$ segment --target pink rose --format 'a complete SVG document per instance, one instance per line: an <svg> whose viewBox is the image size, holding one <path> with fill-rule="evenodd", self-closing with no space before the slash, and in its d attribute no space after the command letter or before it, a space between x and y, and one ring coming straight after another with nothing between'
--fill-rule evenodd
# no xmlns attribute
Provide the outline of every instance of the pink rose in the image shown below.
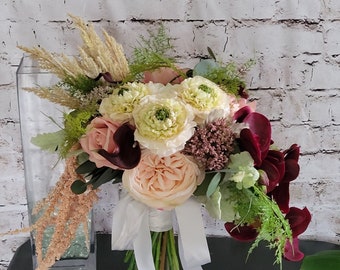
<svg viewBox="0 0 340 270"><path fill-rule="evenodd" d="M185 79L179 75L176 71L171 68L167 68L163 67L165 68L160 68L156 70L152 71L148 71L144 72L144 78L143 82L146 83L150 82L157 83L161 83L165 85L169 83L174 84L178 84L180 83ZM184 73L189 69L182 69L183 73Z"/></svg>
<svg viewBox="0 0 340 270"><path fill-rule="evenodd" d="M193 193L198 185L203 181L204 173L197 165L186 156L178 152L169 156L163 157L153 154L146 149L142 154L141 162L133 169L124 171L122 179L123 186L127 189L130 195L135 199L151 207L159 209L169 210L185 202Z"/></svg>
<svg viewBox="0 0 340 270"><path fill-rule="evenodd" d="M114 153L119 150L113 138L116 131L120 126L120 124L112 122L109 118L99 117L93 119L87 128L87 133L80 139L80 143L84 151L89 154L89 160L95 163L98 168L105 166L114 169L118 169L118 167L113 164L97 152L102 149L110 153Z"/></svg>

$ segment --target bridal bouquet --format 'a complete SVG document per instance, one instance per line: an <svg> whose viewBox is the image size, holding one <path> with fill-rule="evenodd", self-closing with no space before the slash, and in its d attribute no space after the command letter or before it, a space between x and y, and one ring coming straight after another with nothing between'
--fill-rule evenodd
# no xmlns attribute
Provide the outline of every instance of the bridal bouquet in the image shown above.
<svg viewBox="0 0 340 270"><path fill-rule="evenodd" d="M75 25L80 31L84 44L79 49L79 56L72 58L62 55L53 54L40 47L31 48L19 47L39 61L41 68L51 71L59 77L60 83L50 87L40 87L25 89L70 109L65 110L61 129L54 133L37 134L31 141L43 149L58 153L66 162L66 168L57 185L40 204L44 212L32 227L37 235L42 234L47 225L54 224L56 232L66 230L69 234L54 234L44 257L41 253L41 243L36 242L39 269L46 269L60 258L72 239L76 227L80 224L97 199L98 188L108 182L121 183L123 196L114 210L112 226L112 249L127 250L126 259L129 269L164 269L166 264L172 269L185 269L198 268L211 261L205 235L201 211L206 211L214 218L225 222L225 229L235 239L243 241L254 241L249 253L262 241L268 242L269 248L275 249L275 262L281 264L283 257L292 260L300 260L304 255L299 251L297 237L306 230L311 218L308 208L301 209L289 206L289 185L299 174L299 146L295 144L283 151L272 141L270 121L262 114L255 111L255 104L248 101L248 96L242 76L251 65L251 61L239 67L232 63L223 63L217 60L212 50L208 48L209 58L201 60L194 68L180 68L168 54L172 46L163 26L149 37L141 37L130 61L126 59L122 47L103 30L103 41L95 32L92 25L86 25L81 19L72 16ZM178 247L175 243L173 227L178 235ZM51 212L58 214L51 218Z"/></svg>

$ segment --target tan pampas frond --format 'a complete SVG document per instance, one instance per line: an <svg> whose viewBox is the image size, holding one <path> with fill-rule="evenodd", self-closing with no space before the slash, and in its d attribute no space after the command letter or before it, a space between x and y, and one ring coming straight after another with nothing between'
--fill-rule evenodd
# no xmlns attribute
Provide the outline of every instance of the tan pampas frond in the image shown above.
<svg viewBox="0 0 340 270"><path fill-rule="evenodd" d="M82 106L81 105L81 100L78 98L71 96L68 91L67 91L63 88L59 86L55 85L56 86L46 87L28 87L23 89L26 91L31 92L41 98L46 99L54 103L56 103L69 108L72 109L77 109Z"/></svg>
<svg viewBox="0 0 340 270"><path fill-rule="evenodd" d="M56 260L59 260L64 253L69 247L76 234L77 229L81 224L86 236L89 230L88 225L88 215L94 204L98 200L97 191L89 187L85 193L81 194L72 193L71 186L75 179L81 179L83 178L74 171L77 166L76 157L72 157L66 160L66 165L65 170L54 188L45 199L44 199L35 207L33 215L42 213L32 227L35 237L35 242L37 254L37 260L38 268L35 270L46 270L55 263ZM50 227L54 227L54 231L48 247L43 254L43 241L45 230Z"/></svg>
<svg viewBox="0 0 340 270"><path fill-rule="evenodd" d="M70 78L76 78L80 75L86 76L90 78L95 78L101 73L109 72L114 81L121 81L129 74L129 66L122 47L115 39L104 30L102 30L104 38L104 41L98 36L94 29L93 25L86 25L82 19L78 17L70 15L80 32L84 44L79 49L79 56L70 58L63 54L57 54L48 52L46 49L38 47L29 48L24 46L17 46L22 50L31 55L32 58L38 61L41 68L51 71L61 79Z"/></svg>
<svg viewBox="0 0 340 270"><path fill-rule="evenodd" d="M66 56L62 54L60 55L53 53L48 52L46 49L38 47L29 48L24 46L18 46L18 48L29 54L33 59L37 60L39 64L42 69L48 70L55 74L58 78L63 79L67 76L75 77L79 74L83 74L83 70L79 66L77 62L71 60Z"/></svg>
<svg viewBox="0 0 340 270"><path fill-rule="evenodd" d="M129 73L129 69L128 62L124 54L122 46L111 36L104 30L102 30L104 38L104 43L99 37L91 24L87 26L81 18L75 16L69 15L75 23L76 27L80 30L82 39L84 44L79 50L82 61L78 63L82 68L88 72L92 72L95 65L100 72L109 72L115 81L120 81L124 79ZM98 76L98 73L94 75Z"/></svg>

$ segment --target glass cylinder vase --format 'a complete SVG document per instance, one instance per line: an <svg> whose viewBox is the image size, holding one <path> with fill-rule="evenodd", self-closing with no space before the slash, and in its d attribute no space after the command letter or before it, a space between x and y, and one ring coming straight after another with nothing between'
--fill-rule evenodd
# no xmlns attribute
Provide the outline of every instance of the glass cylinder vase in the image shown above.
<svg viewBox="0 0 340 270"><path fill-rule="evenodd" d="M27 91L28 88L41 87L48 87L54 85L58 82L58 78L51 73L40 69L37 62L28 57L23 57L17 71L17 87L23 154L29 219L30 227L34 225L46 208L43 205L38 212L36 209L38 204L44 204L44 199L55 186L58 181L65 170L65 162L59 158L58 154L43 150L32 143L32 138L40 134L58 131L63 122L62 120L63 114L67 109ZM92 224L92 214L90 210L88 214L86 223L79 226L69 247L61 257L54 265L47 269L85 270L96 269L95 242L95 234ZM41 254L44 256L49 245L51 237L56 227L50 226L44 230L41 242ZM31 242L33 254L33 269L37 268L37 254L40 253L36 249L36 233L31 232ZM58 208L55 213L51 213L51 218L58 213Z"/></svg>

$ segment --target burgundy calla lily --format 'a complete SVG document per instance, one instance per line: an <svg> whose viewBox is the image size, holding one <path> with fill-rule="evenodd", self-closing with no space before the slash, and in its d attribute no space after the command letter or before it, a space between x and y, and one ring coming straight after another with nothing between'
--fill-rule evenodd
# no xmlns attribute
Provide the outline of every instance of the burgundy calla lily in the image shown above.
<svg viewBox="0 0 340 270"><path fill-rule="evenodd" d="M269 195L271 195L278 205L280 209L283 213L288 213L289 211L289 202L290 198L289 191L289 183L280 183L280 185L275 188Z"/></svg>
<svg viewBox="0 0 340 270"><path fill-rule="evenodd" d="M291 147L283 152L285 156L284 158L285 160L285 174L282 180L282 182L289 182L295 180L298 176L300 171L300 167L298 163L300 152L300 148L297 144L293 144Z"/></svg>
<svg viewBox="0 0 340 270"><path fill-rule="evenodd" d="M239 141L243 151L247 151L252 157L254 161L255 167L256 165L260 166L262 162L261 155L261 151L257 136L253 133L252 133L250 129L244 128L246 129L241 130L240 135Z"/></svg>
<svg viewBox="0 0 340 270"><path fill-rule="evenodd" d="M299 155L300 151L300 147L294 143L289 149L283 151L284 159L284 174L279 182L276 186L272 186L268 191L268 195L273 197L272 198L276 201L280 208L283 213L288 213L289 209L289 183L297 178L299 173L300 169L298 162Z"/></svg>
<svg viewBox="0 0 340 270"><path fill-rule="evenodd" d="M296 261L294 262L301 261L304 257L304 253L302 253L299 249L299 241L297 238L293 238L292 243L289 241L286 242L284 250L284 258L290 261Z"/></svg>
<svg viewBox="0 0 340 270"><path fill-rule="evenodd" d="M248 114L249 115L251 112L252 114L252 110L249 106L245 106L243 107L234 113L233 120L234 120L238 123L242 123Z"/></svg>
<svg viewBox="0 0 340 270"><path fill-rule="evenodd" d="M301 209L295 207L291 207L285 218L288 219L290 225L292 230L293 238L296 237L304 232L307 228L311 220L311 215L308 209L305 207Z"/></svg>
<svg viewBox="0 0 340 270"><path fill-rule="evenodd" d="M113 153L109 153L103 149L98 150L98 153L113 164L123 169L131 169L137 166L140 160L141 156L141 150L138 143L134 139L134 128L128 124L124 124L118 128L114 134L113 138L118 147L118 151Z"/></svg>
<svg viewBox="0 0 340 270"><path fill-rule="evenodd" d="M279 183L281 181L283 172L284 172L284 168L282 168L281 163L278 161L274 161L269 159L265 159L259 167L259 169L263 170L267 175L269 182L267 186L267 192L269 192L275 189L275 188Z"/></svg>
<svg viewBox="0 0 340 270"><path fill-rule="evenodd" d="M293 244L289 241L286 242L284 253L284 257L288 260L293 261L299 261L303 259L304 255L299 249L299 245L298 235L302 234L307 228L311 220L311 215L309 211L306 207L302 209L297 208L295 207L291 207L288 213L285 218L288 219L290 225L292 230Z"/></svg>
<svg viewBox="0 0 340 270"><path fill-rule="evenodd" d="M256 112L252 112L246 116L243 122L247 124L252 133L255 134L258 139L258 142L260 147L262 160L265 158L269 150L269 148L271 144L271 125L269 121L265 116L261 114Z"/></svg>

